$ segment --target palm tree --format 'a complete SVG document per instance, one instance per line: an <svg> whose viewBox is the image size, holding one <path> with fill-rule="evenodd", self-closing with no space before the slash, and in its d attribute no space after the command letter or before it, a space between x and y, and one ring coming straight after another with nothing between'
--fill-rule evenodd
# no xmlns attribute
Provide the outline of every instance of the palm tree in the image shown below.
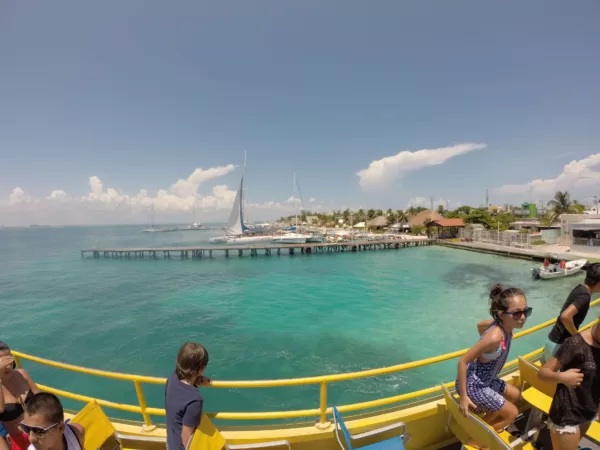
<svg viewBox="0 0 600 450"><path fill-rule="evenodd" d="M573 204L570 199L570 194L566 191L562 192L558 190L555 194L554 199L548 202L548 206L552 208L557 217L563 214L566 214L574 212Z"/></svg>
<svg viewBox="0 0 600 450"><path fill-rule="evenodd" d="M401 210L397 210L396 213L396 220L401 223L409 222L408 221L408 215L405 211Z"/></svg>
<svg viewBox="0 0 600 450"><path fill-rule="evenodd" d="M386 214L385 214L388 219L389 224L391 224L395 223L395 215L394 211L390 208L386 211Z"/></svg>
<svg viewBox="0 0 600 450"><path fill-rule="evenodd" d="M370 221L371 220L375 217L375 210L371 209L370 208L367 212L367 217Z"/></svg>
<svg viewBox="0 0 600 450"><path fill-rule="evenodd" d="M445 212L444 207L442 204L440 204L437 209L438 214L439 214L443 216Z"/></svg>
<svg viewBox="0 0 600 450"><path fill-rule="evenodd" d="M557 221L558 217L554 211L555 210L550 210L541 218L539 222L541 226L550 227Z"/></svg>

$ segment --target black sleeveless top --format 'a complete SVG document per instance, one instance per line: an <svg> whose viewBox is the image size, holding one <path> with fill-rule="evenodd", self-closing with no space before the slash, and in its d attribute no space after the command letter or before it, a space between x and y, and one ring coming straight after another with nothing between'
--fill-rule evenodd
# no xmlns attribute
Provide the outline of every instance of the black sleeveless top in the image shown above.
<svg viewBox="0 0 600 450"><path fill-rule="evenodd" d="M26 398L22 405L21 403L5 403L5 407L4 412L0 414L0 421L5 422L9 422L14 420L20 417L24 412L23 404L26 404L31 398L33 395L31 389L27 394Z"/></svg>

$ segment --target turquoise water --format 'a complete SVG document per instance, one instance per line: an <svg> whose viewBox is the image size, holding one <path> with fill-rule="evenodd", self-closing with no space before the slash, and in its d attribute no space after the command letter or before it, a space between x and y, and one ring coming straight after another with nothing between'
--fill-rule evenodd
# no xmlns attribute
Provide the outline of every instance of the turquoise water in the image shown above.
<svg viewBox="0 0 600 450"><path fill-rule="evenodd" d="M348 372L408 362L464 348L477 340L476 322L489 317L487 297L491 284L502 282L523 288L534 311L526 326L531 326L555 317L569 291L582 277L548 281L533 281L530 275L531 262L438 247L425 247L375 252L231 258L220 256L203 260L126 260L81 258L79 250L85 247L198 245L218 232L142 233L139 226L0 229L0 301L3 319L0 338L17 350L60 361L107 370L168 377L179 346L186 340L199 341L208 348L211 359L206 374L214 379L241 380L285 378ZM370 400L432 386L455 378L455 360L417 370L330 385L329 404L344 404ZM204 389L208 411L252 411L314 408L318 406L318 387L257 389ZM132 383L75 375L25 362L33 377L42 384L124 403L137 403ZM514 342L511 358L543 345L545 331ZM144 386L151 406L162 406L162 386ZM66 402L72 409L80 405Z"/></svg>

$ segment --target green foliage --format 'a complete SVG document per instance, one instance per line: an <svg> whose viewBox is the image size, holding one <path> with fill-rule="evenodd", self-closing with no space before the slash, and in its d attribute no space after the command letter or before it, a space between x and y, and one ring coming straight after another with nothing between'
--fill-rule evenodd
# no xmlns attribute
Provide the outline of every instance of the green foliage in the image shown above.
<svg viewBox="0 0 600 450"><path fill-rule="evenodd" d="M574 202L571 201L569 191L557 191L555 194L554 199L549 201L548 204L556 214L558 217L562 214L576 213L576 209L574 206Z"/></svg>
<svg viewBox="0 0 600 450"><path fill-rule="evenodd" d="M533 242L532 241L531 245L546 245L546 242L543 240L537 240Z"/></svg>
<svg viewBox="0 0 600 450"><path fill-rule="evenodd" d="M425 227L424 225L413 225L411 228L411 234L414 235L420 235L424 233Z"/></svg>
<svg viewBox="0 0 600 450"><path fill-rule="evenodd" d="M349 209L343 211L335 210L329 213L319 213L303 210L299 216L300 221L306 221L306 216L317 216L321 226L335 226L338 218L343 218L346 224L350 224L350 216L354 224L370 220L382 215L386 215L390 224L396 222L405 223L409 221L410 217L428 209L424 207L411 207L405 210L396 210L388 209L385 213L380 209L363 209L353 212ZM474 224L480 224L489 230L496 230L499 228L502 232L508 229L511 222L519 221L518 217L509 212L492 212L485 208L475 208L468 206L462 206L452 211L446 211L441 204L436 211L447 218L461 218L467 226ZM560 215L566 213L582 213L585 207L575 200L571 200L568 191L558 191L548 205L552 208L541 220L541 224L547 226L558 221ZM279 221L290 223L294 222L294 215L286 217L282 217ZM413 233L420 234L424 229L420 227L413 227Z"/></svg>
<svg viewBox="0 0 600 450"><path fill-rule="evenodd" d="M541 226L549 227L553 225L559 219L556 213L553 209L549 211L539 220Z"/></svg>

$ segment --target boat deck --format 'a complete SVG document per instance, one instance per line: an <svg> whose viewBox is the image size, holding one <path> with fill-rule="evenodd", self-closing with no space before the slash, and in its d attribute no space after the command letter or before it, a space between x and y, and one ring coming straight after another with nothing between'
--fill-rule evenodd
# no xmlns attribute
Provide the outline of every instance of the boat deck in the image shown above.
<svg viewBox="0 0 600 450"><path fill-rule="evenodd" d="M226 257L230 256L230 251L242 257L245 253L251 256L258 256L259 251L268 256L273 254L281 255L282 251L293 256L297 251L302 254L344 252L354 252L376 250L386 250L431 245L437 241L433 239L421 238L423 239L395 239L373 240L360 240L331 243L278 244L265 243L261 244L237 245L215 245L191 247L121 248L93 248L81 250L81 255L91 254L95 258L138 258L157 258L161 255L164 259L169 259L174 256L178 256L182 259L200 259L213 256L213 252L222 252Z"/></svg>

